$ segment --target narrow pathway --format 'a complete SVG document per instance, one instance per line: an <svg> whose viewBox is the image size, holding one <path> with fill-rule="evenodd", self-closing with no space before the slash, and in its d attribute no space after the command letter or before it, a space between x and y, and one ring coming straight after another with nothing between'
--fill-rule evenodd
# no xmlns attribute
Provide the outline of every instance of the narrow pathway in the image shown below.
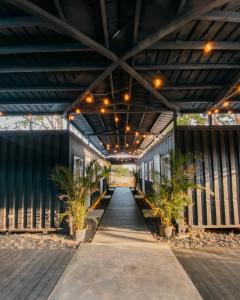
<svg viewBox="0 0 240 300"><path fill-rule="evenodd" d="M117 188L114 192L112 199L94 239L93 243L81 245L77 252L52 293L49 299L110 300L134 300L185 299L201 299L200 295L179 263L169 247L163 246L159 243L155 242L147 228L143 218L129 189L127 188Z"/></svg>

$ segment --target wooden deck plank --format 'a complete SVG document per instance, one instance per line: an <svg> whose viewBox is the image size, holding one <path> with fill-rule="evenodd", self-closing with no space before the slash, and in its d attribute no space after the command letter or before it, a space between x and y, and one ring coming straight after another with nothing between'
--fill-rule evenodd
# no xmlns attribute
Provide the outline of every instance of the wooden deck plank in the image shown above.
<svg viewBox="0 0 240 300"><path fill-rule="evenodd" d="M230 300L239 298L240 290L239 284L240 276L240 270L239 259L240 249L230 249L220 248L218 249L173 249L173 251L202 296L204 300L216 299L223 300L227 299Z"/></svg>
<svg viewBox="0 0 240 300"><path fill-rule="evenodd" d="M12 250L0 250L0 299L47 299L58 280L75 252L75 249L49 249L37 250L33 249L23 250L14 249Z"/></svg>

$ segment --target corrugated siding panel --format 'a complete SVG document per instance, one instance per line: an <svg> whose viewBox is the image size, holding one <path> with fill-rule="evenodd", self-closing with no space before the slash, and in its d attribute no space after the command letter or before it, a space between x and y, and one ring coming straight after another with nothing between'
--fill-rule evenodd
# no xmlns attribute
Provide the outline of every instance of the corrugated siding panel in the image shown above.
<svg viewBox="0 0 240 300"><path fill-rule="evenodd" d="M9 132L0 134L0 188L1 192L0 197L0 229L18 229L49 228L58 227L56 214L62 204L56 199L56 192L52 183L49 177L54 166L59 165L68 165L68 146L69 144L67 132L48 132Z"/></svg>
<svg viewBox="0 0 240 300"><path fill-rule="evenodd" d="M197 172L195 182L205 187L206 191L197 191L192 194L193 205L188 207L188 224L193 225L224 225L228 226L240 224L239 216L240 206L239 180L240 162L240 145L239 141L240 133L240 128L237 126L220 126L208 127L202 126L197 127L179 126L176 131L176 149L179 149L182 153L186 153L190 152L198 155L199 159L195 159L193 162L197 168ZM214 193L213 195L210 191Z"/></svg>

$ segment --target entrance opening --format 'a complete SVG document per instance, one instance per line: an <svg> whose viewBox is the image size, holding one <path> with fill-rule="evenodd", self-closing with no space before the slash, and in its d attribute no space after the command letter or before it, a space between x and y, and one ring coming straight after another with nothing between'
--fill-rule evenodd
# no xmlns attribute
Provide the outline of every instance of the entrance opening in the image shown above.
<svg viewBox="0 0 240 300"><path fill-rule="evenodd" d="M132 174L132 171L136 168L135 164L116 164L111 166L110 182L110 186L113 187L134 187L134 178Z"/></svg>

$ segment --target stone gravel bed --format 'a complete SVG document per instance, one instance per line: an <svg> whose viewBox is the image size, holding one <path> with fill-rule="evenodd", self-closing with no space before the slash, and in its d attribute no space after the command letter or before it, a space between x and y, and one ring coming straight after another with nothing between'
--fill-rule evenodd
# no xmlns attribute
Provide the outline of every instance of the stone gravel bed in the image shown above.
<svg viewBox="0 0 240 300"><path fill-rule="evenodd" d="M160 242L166 243L170 245L171 247L176 248L217 248L221 247L236 248L240 247L240 234L236 233L210 232L204 232L199 235L195 236L187 235L184 237L175 237L167 239L167 238L160 237L159 235L153 234L156 239Z"/></svg>
<svg viewBox="0 0 240 300"><path fill-rule="evenodd" d="M67 249L71 248L72 249L77 248L76 242L71 239L71 237L65 235L59 234L43 234L37 233L31 234L25 233L27 234L23 234L17 233L19 234L0 234L0 249L59 249L59 248L63 249Z"/></svg>

